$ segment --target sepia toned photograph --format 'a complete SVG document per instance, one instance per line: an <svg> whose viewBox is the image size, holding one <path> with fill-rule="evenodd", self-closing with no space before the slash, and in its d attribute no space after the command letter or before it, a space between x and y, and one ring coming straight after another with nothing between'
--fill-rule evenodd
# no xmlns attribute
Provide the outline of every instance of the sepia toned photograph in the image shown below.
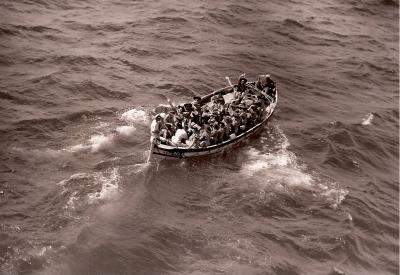
<svg viewBox="0 0 400 275"><path fill-rule="evenodd" d="M0 275L399 275L399 0L199 0L195 1L157 0L0 0Z"/></svg>

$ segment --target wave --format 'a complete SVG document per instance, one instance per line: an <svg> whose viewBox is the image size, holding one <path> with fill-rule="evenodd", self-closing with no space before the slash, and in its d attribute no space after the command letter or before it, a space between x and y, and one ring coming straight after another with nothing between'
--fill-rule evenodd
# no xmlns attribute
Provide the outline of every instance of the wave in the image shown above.
<svg viewBox="0 0 400 275"><path fill-rule="evenodd" d="M97 32L101 31L110 32L116 32L124 30L127 26L126 26L122 24L109 23L103 24L89 24L80 22L72 21L66 21L64 25L68 28L75 31L80 31L85 30L83 31Z"/></svg>
<svg viewBox="0 0 400 275"><path fill-rule="evenodd" d="M125 59L120 58L116 58L114 59L120 62L124 65L130 68L130 70L135 72L142 73L155 73L158 71L154 69L151 69L148 67L143 66L132 62Z"/></svg>
<svg viewBox="0 0 400 275"><path fill-rule="evenodd" d="M147 18L147 23L150 24L154 25L155 24L167 24L165 23L172 24L185 24L189 23L189 21L183 17L164 16L157 16L159 17L155 17L148 19Z"/></svg>
<svg viewBox="0 0 400 275"><path fill-rule="evenodd" d="M99 100L111 98L122 99L124 99L130 96L130 95L124 92L114 90L107 88L104 86L94 82L90 80L87 80L80 83L75 84L70 87L71 90L74 90L79 91L79 95L82 96L86 97L88 99L99 99Z"/></svg>

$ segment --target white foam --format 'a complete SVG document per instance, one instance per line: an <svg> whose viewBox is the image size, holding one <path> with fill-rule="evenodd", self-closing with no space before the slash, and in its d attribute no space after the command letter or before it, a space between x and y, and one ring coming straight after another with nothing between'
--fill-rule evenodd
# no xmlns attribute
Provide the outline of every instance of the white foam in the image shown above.
<svg viewBox="0 0 400 275"><path fill-rule="evenodd" d="M343 189L331 187L327 191L323 192L320 193L320 195L326 198L332 208L337 208L345 198L347 196L348 192L348 191Z"/></svg>
<svg viewBox="0 0 400 275"><path fill-rule="evenodd" d="M370 125L373 119L374 115L372 113L368 113L370 114L367 114L364 118L361 123L361 125L365 126Z"/></svg>
<svg viewBox="0 0 400 275"><path fill-rule="evenodd" d="M105 135L101 134L99 135L95 135L91 137L89 141L91 148L91 152L95 153L97 152L111 148L113 145L115 136L113 135Z"/></svg>
<svg viewBox="0 0 400 275"><path fill-rule="evenodd" d="M107 134L97 134L90 137L89 140L81 144L78 144L67 148L62 150L72 153L80 153L89 151L93 153L97 153L102 151L107 150L115 146L118 141L118 138L120 138L128 140L132 140L135 136L136 128L133 126L124 125L126 126L121 126L117 127L113 133Z"/></svg>
<svg viewBox="0 0 400 275"><path fill-rule="evenodd" d="M136 128L133 126L121 126L117 127L116 131L120 137L125 138L127 139L132 138L136 131Z"/></svg>
<svg viewBox="0 0 400 275"><path fill-rule="evenodd" d="M95 181L101 184L101 190L94 193L89 194L88 197L88 204L92 204L100 200L107 200L111 199L116 196L117 192L118 194L119 184L121 179L118 168L113 168L108 176L106 176L102 173L96 174L94 175Z"/></svg>
<svg viewBox="0 0 400 275"><path fill-rule="evenodd" d="M271 188L278 192L290 192L295 189L308 190L317 196L327 201L331 207L336 208L345 198L348 191L336 187L336 184L321 180L318 176L307 171L306 167L300 164L295 154L288 149L290 144L287 138L277 126L276 133L270 134L269 138L270 140L269 145L264 145L265 147L262 151L252 148L247 152L248 158L243 164L240 173L248 179L247 181L258 186L258 189L265 190L265 188Z"/></svg>
<svg viewBox="0 0 400 275"><path fill-rule="evenodd" d="M148 116L144 110L143 110L132 109L125 112L121 115L120 119L128 123L147 123Z"/></svg>
<svg viewBox="0 0 400 275"><path fill-rule="evenodd" d="M75 201L79 200L78 199L77 195L78 193L76 190L71 196L67 202L67 204L63 207L66 209L73 209L71 210L75 209Z"/></svg>

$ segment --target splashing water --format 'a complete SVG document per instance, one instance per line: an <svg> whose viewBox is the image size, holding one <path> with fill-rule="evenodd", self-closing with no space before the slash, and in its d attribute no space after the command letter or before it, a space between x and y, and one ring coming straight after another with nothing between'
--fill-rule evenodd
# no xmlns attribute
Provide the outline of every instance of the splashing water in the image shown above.
<svg viewBox="0 0 400 275"><path fill-rule="evenodd" d="M123 113L120 117L120 119L128 123L144 123L144 125L147 121L148 117L145 111L143 110L132 109Z"/></svg>
<svg viewBox="0 0 400 275"><path fill-rule="evenodd" d="M272 150L266 144L262 152L252 147L247 153L248 158L241 167L241 174L245 176L249 182L256 184L261 191L267 188L272 188L277 192L293 192L296 190L308 190L317 196L327 201L331 207L336 208L345 198L349 191L335 187L336 184L321 180L315 173L308 172L305 165L300 164L295 154L288 149L290 144L287 138L278 126L275 133L269 136L272 140L276 140L276 144ZM266 151L269 153L264 153Z"/></svg>
<svg viewBox="0 0 400 275"><path fill-rule="evenodd" d="M372 113L368 113L370 114L367 114L364 118L361 123L361 125L365 126L370 125L373 119L374 115Z"/></svg>
<svg viewBox="0 0 400 275"><path fill-rule="evenodd" d="M128 139L132 137L136 131L136 128L133 126L120 126L118 127L117 127L116 131L118 134L120 136L124 138Z"/></svg>

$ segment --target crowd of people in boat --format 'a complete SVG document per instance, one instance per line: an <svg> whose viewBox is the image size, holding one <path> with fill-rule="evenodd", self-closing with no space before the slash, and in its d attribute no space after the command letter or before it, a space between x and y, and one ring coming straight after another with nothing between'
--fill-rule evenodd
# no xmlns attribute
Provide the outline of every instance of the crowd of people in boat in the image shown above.
<svg viewBox="0 0 400 275"><path fill-rule="evenodd" d="M276 90L274 81L267 75L259 76L258 81L253 84L247 83L247 79L243 75L239 77L238 84L233 87L233 98L226 103L224 96L227 91L222 91L214 93L209 102L204 103L200 97L194 97L194 102L181 105L175 106L169 101L171 107L167 114L161 113L156 115L151 125L152 142L180 147L193 148L203 148L211 145L215 145L227 140L232 139L259 123L265 116L266 108L275 96Z"/></svg>

